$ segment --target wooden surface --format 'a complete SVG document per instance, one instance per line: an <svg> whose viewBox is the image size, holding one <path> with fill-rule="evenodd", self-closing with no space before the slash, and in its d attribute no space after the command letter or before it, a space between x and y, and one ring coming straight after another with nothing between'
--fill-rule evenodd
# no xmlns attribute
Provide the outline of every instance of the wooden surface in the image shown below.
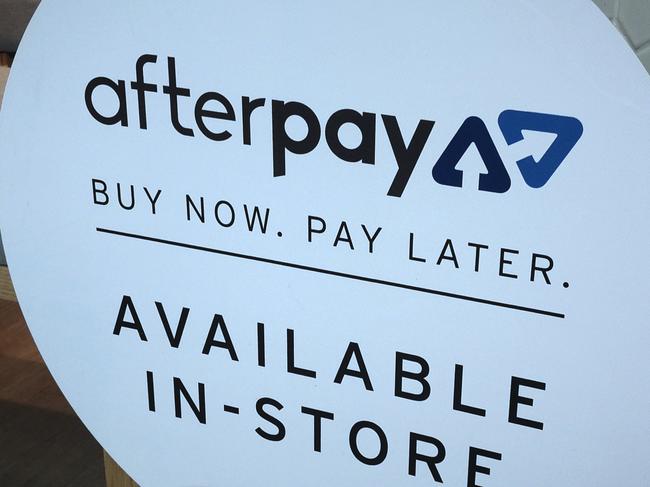
<svg viewBox="0 0 650 487"><path fill-rule="evenodd" d="M105 481L101 448L74 413L60 391L42 360L29 333L17 303L0 299L0 487L104 487Z"/></svg>
<svg viewBox="0 0 650 487"><path fill-rule="evenodd" d="M104 459L106 482L106 487L139 487L119 466L105 451L104 453Z"/></svg>
<svg viewBox="0 0 650 487"><path fill-rule="evenodd" d="M0 266L0 300L16 301L15 292L10 279L8 270L6 266Z"/></svg>
<svg viewBox="0 0 650 487"><path fill-rule="evenodd" d="M69 487L103 487L101 476L101 462L96 461L99 447L77 419L48 372L30 336L18 306L7 268L0 265L0 433L0 486ZM106 487L138 487L105 451L103 456ZM52 446L76 436L75 441L91 444L71 444L59 465L59 450L51 451ZM20 453L26 450L44 456L35 458L27 456L20 457ZM4 446L11 445L13 440L16 453L4 454ZM74 459L86 457L84 464L75 466ZM38 434L24 435L24 430L39 429ZM37 471L28 471L34 464L38 464ZM14 429L19 430L13 439L11 434ZM5 401L12 402L11 406L5 406ZM75 478L80 478L79 483L75 483ZM54 432L54 437L47 437Z"/></svg>

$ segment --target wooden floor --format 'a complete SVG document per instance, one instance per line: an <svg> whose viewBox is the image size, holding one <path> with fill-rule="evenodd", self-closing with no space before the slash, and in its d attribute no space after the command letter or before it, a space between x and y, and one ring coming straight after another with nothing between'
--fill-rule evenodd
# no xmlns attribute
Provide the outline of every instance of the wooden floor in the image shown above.
<svg viewBox="0 0 650 487"><path fill-rule="evenodd" d="M105 487L102 449L74 414L59 390L41 359L28 331L17 304L9 301L0 300L0 487Z"/></svg>

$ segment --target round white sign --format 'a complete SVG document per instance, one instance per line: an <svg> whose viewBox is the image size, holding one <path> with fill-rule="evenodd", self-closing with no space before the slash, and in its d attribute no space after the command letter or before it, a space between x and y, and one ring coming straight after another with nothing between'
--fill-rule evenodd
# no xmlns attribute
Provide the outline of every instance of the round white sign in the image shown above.
<svg viewBox="0 0 650 487"><path fill-rule="evenodd" d="M77 413L108 452L143 486L383 485L520 486L648 486L650 430L648 256L650 78L605 17L588 0L399 2L361 0L356 2L84 1L45 0L29 26L11 73L1 116L0 221L11 273L28 325L50 370Z"/></svg>

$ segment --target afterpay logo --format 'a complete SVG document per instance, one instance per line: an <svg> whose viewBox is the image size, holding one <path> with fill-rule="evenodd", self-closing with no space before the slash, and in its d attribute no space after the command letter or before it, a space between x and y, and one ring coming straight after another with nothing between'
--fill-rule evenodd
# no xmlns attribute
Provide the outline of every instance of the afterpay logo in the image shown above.
<svg viewBox="0 0 650 487"><path fill-rule="evenodd" d="M402 196L434 128L436 121L421 119L410 137L404 135L397 116L343 108L333 113L323 123L314 110L303 102L272 99L270 103L273 178L287 176L288 157L308 155L319 146L323 137L331 153L342 162L376 165L377 139L380 131L388 139L397 168L387 194L393 197ZM105 125L129 126L130 116L137 115L140 129L148 130L147 96L168 96L170 123L176 133L185 137L194 137L199 133L216 144L238 139L247 147L254 143L252 128L255 119L268 111L266 98L243 96L234 104L227 96L215 91L203 93L193 100L193 90L178 83L175 57L167 57L167 85L145 81L145 67L158 61L158 55L144 54L136 61L135 80L129 82L103 77L95 77L86 85L85 100L88 111L95 120ZM545 132L557 136L543 156L538 161L531 155L515 162L526 184L532 188L540 188L546 185L574 148L584 132L582 123L573 117L506 109L499 117L498 124L507 144L511 145L523 140L523 131ZM490 133L481 117L471 116L464 121L432 169L433 180L440 185L463 188L464 172L457 166L470 147L475 146L487 170L479 176L478 190L493 193L505 193L511 188L511 177ZM117 99L117 109L107 110L96 106L94 96L97 89L109 90L109 95ZM341 128L354 125L360 135L359 141L351 146L340 139ZM305 136L297 137L287 129L290 120L296 119L306 126ZM127 104L127 86L135 93L137 98L137 112L130 113ZM194 120L182 120L180 114L187 112L182 105L190 102ZM242 135L233 139L236 132Z"/></svg>

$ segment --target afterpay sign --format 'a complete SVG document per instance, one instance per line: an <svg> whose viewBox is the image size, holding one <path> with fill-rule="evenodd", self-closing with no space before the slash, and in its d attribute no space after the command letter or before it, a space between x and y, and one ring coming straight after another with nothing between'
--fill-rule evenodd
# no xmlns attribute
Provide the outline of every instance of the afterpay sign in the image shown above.
<svg viewBox="0 0 650 487"><path fill-rule="evenodd" d="M647 232L650 140L650 82L639 62L600 12L587 0L413 2L359 0L354 2L88 1L44 0L16 57L1 116L0 221L12 276L29 327L53 375L80 417L108 452L143 486L572 486L646 486L650 406Z"/></svg>
<svg viewBox="0 0 650 487"><path fill-rule="evenodd" d="M523 140L523 130L532 130L555 134L557 138L539 162L530 156L516 162L528 186L536 188L544 186L564 160L582 135L583 127L579 120L563 116L507 110L500 114L499 124L508 145ZM466 119L434 167L432 176L440 184L462 188L463 172L456 167L473 143L487 168L487 172L479 180L479 190L500 193L508 191L511 181L507 170L484 122L479 117L473 116ZM306 104L295 101L272 100L271 118L273 157L273 177L286 176L287 152L299 155L308 155L316 148L321 139L322 125L316 113ZM374 165L376 161L377 114L349 109L339 109L329 117L325 126L327 144L333 155L342 161ZM381 116L397 168L388 195L400 197L403 193L435 124L433 120L420 120L411 139L406 141L396 116L383 114ZM129 127L129 115L125 80L116 81L102 76L92 79L86 87L85 98L88 111L99 123ZM199 96L194 107L195 122L202 134L214 142L225 142L233 136L230 130L212 131L205 119L237 122L237 115L230 100L219 92L208 92ZM180 135L195 137L195 130L183 124L179 118L179 99L192 96L192 90L177 86L176 58L168 57L168 82L160 91L169 97L170 123ZM148 130L146 100L146 93L159 93L159 85L144 81L144 66L157 63L158 55L141 55L136 62L135 79L129 85L137 94L139 129ZM254 98L241 96L242 139L243 145L252 145L251 120L254 111L266 106L267 98ZM95 106L94 93L100 86L113 91L118 105L110 115L105 115ZM306 134L297 141L286 131L290 117L298 118L307 128ZM361 139L349 148L341 139L341 130L347 123L358 130ZM207 109L210 104L219 106L219 110Z"/></svg>

